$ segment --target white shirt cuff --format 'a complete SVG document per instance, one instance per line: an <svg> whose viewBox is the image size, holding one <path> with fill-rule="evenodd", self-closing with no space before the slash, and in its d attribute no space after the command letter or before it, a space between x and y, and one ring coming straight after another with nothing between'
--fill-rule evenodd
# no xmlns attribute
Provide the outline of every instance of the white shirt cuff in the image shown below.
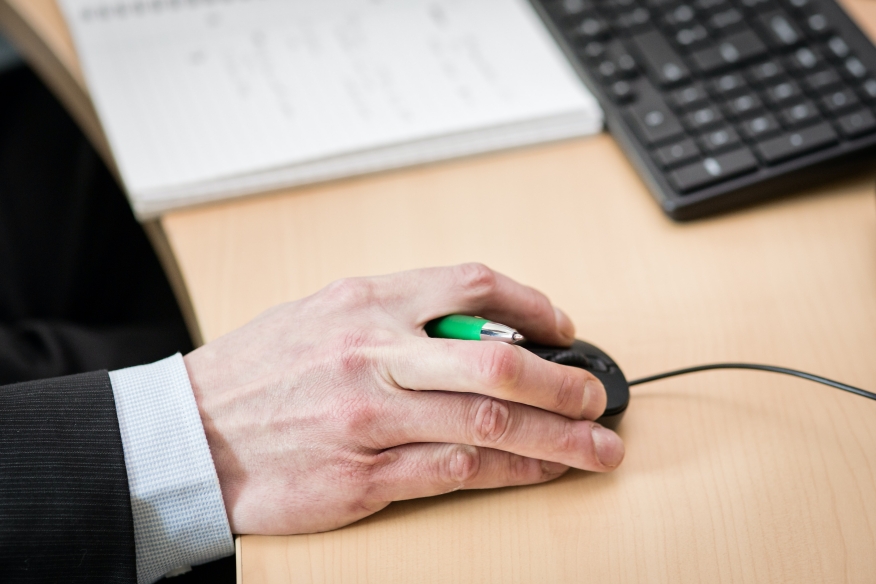
<svg viewBox="0 0 876 584"><path fill-rule="evenodd" d="M150 584L168 573L180 573L188 567L233 554L234 545L215 468L182 356L178 354L157 363L110 372L122 441L132 504L138 584Z"/></svg>

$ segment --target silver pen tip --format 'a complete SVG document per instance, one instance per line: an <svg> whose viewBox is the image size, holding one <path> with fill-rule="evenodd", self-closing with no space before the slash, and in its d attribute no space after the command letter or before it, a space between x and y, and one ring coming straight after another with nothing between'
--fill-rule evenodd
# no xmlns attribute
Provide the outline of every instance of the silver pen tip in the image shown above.
<svg viewBox="0 0 876 584"><path fill-rule="evenodd" d="M520 343L525 341L525 337L521 334L518 332L514 332L512 336L512 342L515 343Z"/></svg>

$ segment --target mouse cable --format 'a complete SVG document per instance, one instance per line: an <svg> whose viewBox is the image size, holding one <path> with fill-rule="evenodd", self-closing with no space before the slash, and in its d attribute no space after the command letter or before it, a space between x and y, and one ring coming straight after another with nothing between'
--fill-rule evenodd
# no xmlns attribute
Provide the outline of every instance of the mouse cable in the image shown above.
<svg viewBox="0 0 876 584"><path fill-rule="evenodd" d="M628 386L633 386L675 376L703 371L721 369L742 369L764 371L789 375L798 377L823 384L871 399L876 400L876 393L871 392L849 385L812 374L788 368L766 365L742 363L719 363L685 368L641 378L629 382Z"/></svg>

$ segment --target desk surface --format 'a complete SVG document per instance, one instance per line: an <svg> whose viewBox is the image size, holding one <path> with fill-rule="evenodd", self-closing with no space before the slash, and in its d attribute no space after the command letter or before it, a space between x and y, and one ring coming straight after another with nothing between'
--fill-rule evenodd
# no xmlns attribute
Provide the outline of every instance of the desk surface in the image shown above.
<svg viewBox="0 0 876 584"><path fill-rule="evenodd" d="M876 387L876 210L873 175L862 175L749 210L686 225L673 224L664 218L609 136L513 151L301 189L169 214L160 222L205 340L234 329L268 306L311 293L335 278L471 260L482 261L546 292L573 317L581 336L607 349L631 378L680 366L717 361L742 360L792 366L870 388ZM332 533L288 537L242 537L238 559L243 582L454 582L872 582L876 557L876 403L802 381L753 372L715 372L636 387L620 432L627 444L627 460L609 476L575 472L549 485L484 492L466 492L395 505L371 518ZM53 60L68 79L76 81L75 57L49 0L1 0L0 20L43 53L30 57L47 77L60 74L39 63ZM504 240L482 231L476 218L487 214L523 238ZM876 1L847 2L860 21L876 32ZM444 221L460 209L469 210L467 221Z"/></svg>

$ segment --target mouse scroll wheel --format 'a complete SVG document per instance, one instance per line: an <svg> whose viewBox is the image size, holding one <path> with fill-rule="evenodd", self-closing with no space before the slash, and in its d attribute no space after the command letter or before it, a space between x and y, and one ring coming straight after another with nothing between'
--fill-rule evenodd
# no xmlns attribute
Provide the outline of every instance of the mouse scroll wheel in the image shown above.
<svg viewBox="0 0 876 584"><path fill-rule="evenodd" d="M590 363L590 368L596 371L601 372L609 372L610 368L609 364L599 357L587 356Z"/></svg>
<svg viewBox="0 0 876 584"><path fill-rule="evenodd" d="M559 364L583 368L591 368L591 360L583 354L577 351L572 350L568 350L557 353L547 359L553 362Z"/></svg>

